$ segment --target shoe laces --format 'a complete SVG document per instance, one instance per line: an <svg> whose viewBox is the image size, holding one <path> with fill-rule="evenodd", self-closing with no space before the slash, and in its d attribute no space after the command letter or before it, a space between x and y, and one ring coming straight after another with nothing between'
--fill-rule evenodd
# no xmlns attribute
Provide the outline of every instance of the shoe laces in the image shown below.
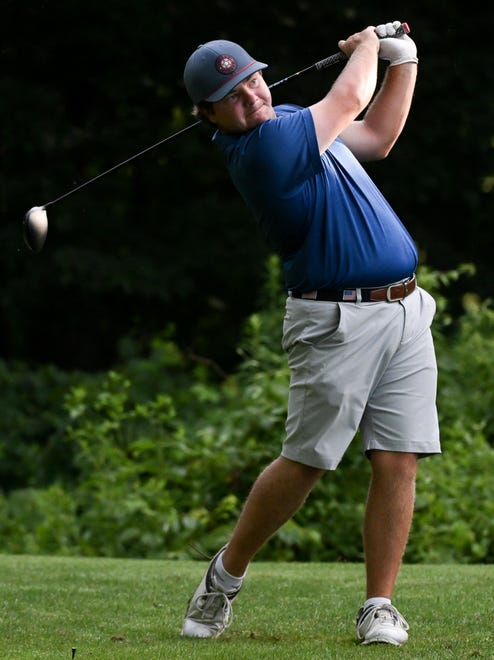
<svg viewBox="0 0 494 660"><path fill-rule="evenodd" d="M229 599L226 594L219 592L212 592L199 595L196 599L195 604L196 608L201 614L201 621L217 621L220 617L224 628L228 628L231 624L233 620L233 610Z"/></svg>
<svg viewBox="0 0 494 660"><path fill-rule="evenodd" d="M361 625L366 618L378 619L383 623L392 623L395 625L399 625L405 630L409 630L409 625L405 619L393 605L385 604L375 605L365 609L363 607L359 614L357 621L357 625Z"/></svg>

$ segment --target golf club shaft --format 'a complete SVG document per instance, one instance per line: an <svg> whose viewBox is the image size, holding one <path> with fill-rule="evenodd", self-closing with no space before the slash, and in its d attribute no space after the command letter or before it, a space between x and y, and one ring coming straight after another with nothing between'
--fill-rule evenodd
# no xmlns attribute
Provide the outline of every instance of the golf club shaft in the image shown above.
<svg viewBox="0 0 494 660"><path fill-rule="evenodd" d="M203 122L200 120L192 124L151 145L143 150L77 186L53 200L43 205L44 209L62 200L110 173L117 170L152 150L192 129ZM283 79L270 85L269 88L271 89L285 83L295 77L301 75L310 71L319 70L338 63L348 58L342 53L337 53L329 57Z"/></svg>
<svg viewBox="0 0 494 660"><path fill-rule="evenodd" d="M200 120L199 120L148 147L105 171L86 181L51 201L41 207L45 209L50 206L73 194L112 172L121 168L134 160L155 149L165 143L181 135L202 123ZM347 56L340 51L303 69L288 76L270 85L268 89L273 89L295 78L310 72L324 69L347 60ZM400 36L411 31L407 23L403 23L394 36Z"/></svg>
<svg viewBox="0 0 494 660"><path fill-rule="evenodd" d="M318 71L322 69L342 62L348 59L346 55L342 52L338 52L328 57L323 60L319 61L308 67L290 75L279 81L269 85L269 89L272 89L293 79L294 78L313 71Z"/></svg>
<svg viewBox="0 0 494 660"><path fill-rule="evenodd" d="M43 205L43 208L46 208L69 196L99 179L116 170L122 167L152 150L188 131L201 123L200 120L192 124L163 139L121 162L115 165L109 169L97 175L55 199Z"/></svg>
<svg viewBox="0 0 494 660"><path fill-rule="evenodd" d="M346 61L349 58L341 51L338 52L303 69L290 75L279 81L270 85L269 88L272 89L296 77L314 71L319 71L339 63ZM410 29L408 24L404 22L397 30L393 38L401 36L410 32Z"/></svg>

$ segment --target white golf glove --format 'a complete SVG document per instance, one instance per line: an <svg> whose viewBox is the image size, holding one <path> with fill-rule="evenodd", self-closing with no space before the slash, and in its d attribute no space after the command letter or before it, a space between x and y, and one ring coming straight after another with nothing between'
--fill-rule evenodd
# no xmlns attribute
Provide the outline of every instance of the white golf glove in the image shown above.
<svg viewBox="0 0 494 660"><path fill-rule="evenodd" d="M398 20L391 23L381 24L376 27L375 31L380 40L379 58L385 60L389 61L389 66L393 66L409 62L418 62L416 45L412 39L405 34L394 38L394 36L401 24Z"/></svg>

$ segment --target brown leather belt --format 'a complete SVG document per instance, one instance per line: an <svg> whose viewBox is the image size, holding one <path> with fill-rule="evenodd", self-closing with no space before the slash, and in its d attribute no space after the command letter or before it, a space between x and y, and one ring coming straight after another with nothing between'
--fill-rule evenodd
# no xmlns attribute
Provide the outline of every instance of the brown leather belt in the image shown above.
<svg viewBox="0 0 494 660"><path fill-rule="evenodd" d="M342 302L394 302L402 300L412 293L417 288L417 282L415 274L407 280L383 287L375 288L359 288L336 290L327 290L323 289L305 293L291 291L291 297L302 299Z"/></svg>

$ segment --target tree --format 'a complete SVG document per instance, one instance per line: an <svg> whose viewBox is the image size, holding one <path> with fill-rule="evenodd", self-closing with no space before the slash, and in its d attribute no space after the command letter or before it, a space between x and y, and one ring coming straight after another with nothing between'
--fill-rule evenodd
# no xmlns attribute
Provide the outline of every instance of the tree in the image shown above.
<svg viewBox="0 0 494 660"><path fill-rule="evenodd" d="M97 3L92 0L51 1L30 7L4 1L0 116L2 121L0 227L2 294L1 300L0 347L2 357L92 370L109 366L119 359L121 338L129 337L142 346L166 325L175 323L177 340L193 354L217 360L225 369L236 361L235 348L241 321L255 308L267 249L246 208L231 184L206 128L200 127L49 209L50 231L44 252L34 257L22 245L20 227L23 214L32 205L45 203L191 122L190 105L181 81L184 61L197 44L221 36L239 41L269 65L269 81L277 80L336 51L339 38L390 15L387 2L370 5L359 0L350 6L318 5L289 0L281 5L249 4L252 20L239 20L237 4L222 0L210 4L122 0ZM435 268L451 268L463 261L476 262L478 275L468 283L481 297L493 295L492 258L494 236L490 228L494 174L490 109L493 105L494 87L488 40L477 37L485 32L486 14L471 14L468 8L438 2L418 3L407 18L419 47L420 73L412 114L400 142L387 161L370 166L371 173L417 239L425 261ZM305 104L325 93L338 70L328 70L276 90L275 103L291 100ZM464 288L451 293L460 301Z"/></svg>

